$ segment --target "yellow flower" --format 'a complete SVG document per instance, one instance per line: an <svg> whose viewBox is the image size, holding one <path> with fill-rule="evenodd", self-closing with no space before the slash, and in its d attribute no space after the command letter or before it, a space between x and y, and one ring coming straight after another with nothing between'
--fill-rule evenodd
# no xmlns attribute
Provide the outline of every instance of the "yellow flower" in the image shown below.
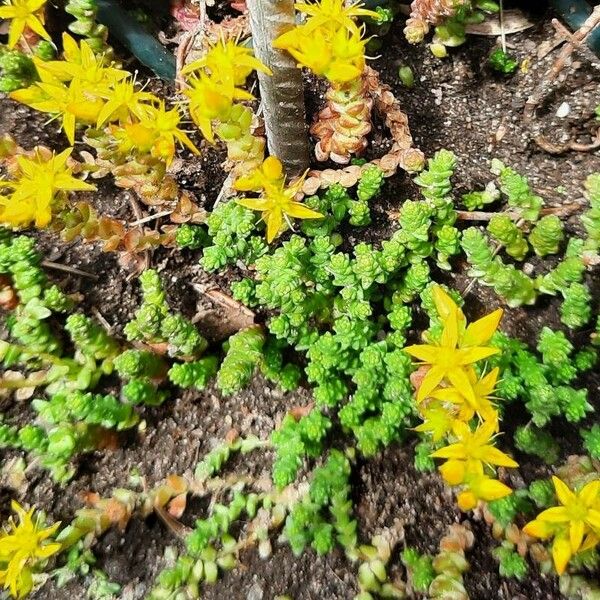
<svg viewBox="0 0 600 600"><path fill-rule="evenodd" d="M150 154L170 165L174 158L176 149L176 141L182 144L198 155L199 151L185 132L180 129L181 115L178 109L166 110L164 102L160 102L158 106L145 106L144 111L140 112L140 121L127 123L121 126L111 126L110 131L112 136L118 143L118 150L124 154Z"/></svg>
<svg viewBox="0 0 600 600"><path fill-rule="evenodd" d="M357 79L361 76L365 66L364 49L367 41L361 39L361 31L356 28L349 30L341 27L335 32L319 29L309 30L306 25L290 30L275 40L274 47L286 50L297 60L299 68L303 66L308 68L317 75L326 77L332 83L344 84Z"/></svg>
<svg viewBox="0 0 600 600"><path fill-rule="evenodd" d="M147 106L140 120L140 125L151 131L155 132L156 137L151 150L152 155L165 161L167 165L170 165L175 155L175 145L176 141L185 146L195 154L199 154L199 151L187 135L179 127L181 120L181 115L178 109L166 110L164 103L161 101L157 107L153 106Z"/></svg>
<svg viewBox="0 0 600 600"><path fill-rule="evenodd" d="M150 108L148 103L158 102L158 98L154 94L137 90L135 82L131 77L120 81L113 81L97 87L95 91L97 95L106 100L106 102L100 111L97 118L97 126L100 127L108 121L127 121L131 115L140 119Z"/></svg>
<svg viewBox="0 0 600 600"><path fill-rule="evenodd" d="M592 547L598 543L600 532L600 480L590 481L578 492L574 492L562 481L557 477L553 476L553 482L558 500L561 506L552 507L539 514L536 519L530 522L522 530L529 535L543 539L554 536L552 552L556 570L560 575L564 572L571 556L583 549Z"/></svg>
<svg viewBox="0 0 600 600"><path fill-rule="evenodd" d="M451 428L457 441L432 453L431 457L447 459L447 461L440 469L443 478L451 485L457 485L463 482L468 475L475 474L483 474L484 465L493 466L518 467L517 463L511 458L493 445L494 432L497 426L496 422L484 422L473 431L470 429L469 425L461 421L456 420Z"/></svg>
<svg viewBox="0 0 600 600"><path fill-rule="evenodd" d="M70 81L76 78L82 81L97 84L110 81L114 82L126 78L129 72L119 69L106 66L102 56L98 57L84 39L78 43L67 33L63 33L63 60L46 61L33 57L38 72L45 71L51 76L61 81Z"/></svg>
<svg viewBox="0 0 600 600"><path fill-rule="evenodd" d="M444 438L447 433L451 431L455 418L443 405L437 403L432 406L425 409L422 414L424 423L414 428L415 432L430 433L434 442L436 442Z"/></svg>
<svg viewBox="0 0 600 600"><path fill-rule="evenodd" d="M11 20L9 31L8 47L12 49L16 46L26 27L30 29L46 40L51 41L51 37L44 28L44 19L43 10L46 0L6 0L5 5L0 6L0 18Z"/></svg>
<svg viewBox="0 0 600 600"><path fill-rule="evenodd" d="M209 71L212 76L229 85L238 86L244 85L247 78L253 70L260 71L270 75L271 71L258 59L254 56L251 49L240 45L230 39L226 41L222 39L201 58L189 64L180 72L184 75L205 69Z"/></svg>
<svg viewBox="0 0 600 600"><path fill-rule="evenodd" d="M254 169L247 175L239 177L234 184L235 190L247 192L250 191L259 192L269 188L278 189L285 178L282 163L275 157L267 157L260 166Z"/></svg>
<svg viewBox="0 0 600 600"><path fill-rule="evenodd" d="M62 118L62 128L70 143L74 145L76 124L81 123L91 125L95 124L104 104L102 100L85 90L80 80L74 78L68 86L43 71L39 73L42 81L29 88L12 92L10 97L39 111L49 113Z"/></svg>
<svg viewBox="0 0 600 600"><path fill-rule="evenodd" d="M191 87L183 91L189 100L189 112L194 122L200 129L204 137L211 143L215 142L212 126L212 120L226 121L229 115L235 100L254 100L254 96L242 89L235 87L232 82L226 83L200 72L198 77L191 78L188 83Z"/></svg>
<svg viewBox="0 0 600 600"><path fill-rule="evenodd" d="M466 370L467 366L497 353L498 349L485 346L496 330L503 313L502 309L498 309L492 313L467 326L463 312L440 286L434 286L433 295L436 306L444 325L439 344L435 345L425 344L408 346L405 351L431 367L423 379L417 394L417 402L421 401L432 393L445 378L467 399L472 407L477 401L473 387Z"/></svg>
<svg viewBox="0 0 600 600"><path fill-rule="evenodd" d="M479 380L474 370L470 368L467 372L474 395L475 403L472 396L469 400L457 387L441 387L430 394L431 397L446 402L460 406L459 419L463 421L469 421L476 414L484 421L494 422L498 423L498 412L489 398L495 389L499 372L499 368L495 368Z"/></svg>
<svg viewBox="0 0 600 600"><path fill-rule="evenodd" d="M294 5L297 10L311 16L308 22L309 32L317 28L328 27L352 29L356 28L354 19L358 17L369 17L377 19L379 14L373 11L361 8L362 1L348 3L344 0L320 0L320 2L308 3L298 3Z"/></svg>
<svg viewBox="0 0 600 600"><path fill-rule="evenodd" d="M263 188L261 197L253 199L245 198L236 200L241 206L262 212L262 216L267 226L266 236L269 243L281 233L284 223L284 219L290 224L288 218L293 217L303 219L323 218L323 215L309 208L294 199L302 188L305 177L301 178L292 185L286 186L280 161L274 157L268 157L260 168L261 174L255 175L250 174L250 181L257 180L261 177L266 177L268 184ZM247 185L248 179L244 179L241 184L243 190ZM277 173L281 174L279 181L275 181ZM240 182L235 185L239 188Z"/></svg>
<svg viewBox="0 0 600 600"><path fill-rule="evenodd" d="M502 498L511 494L512 492L511 488L497 480L482 474L472 474L465 480L466 489L460 492L457 497L457 502L460 509L465 512L476 507L479 499L488 502Z"/></svg>
<svg viewBox="0 0 600 600"><path fill-rule="evenodd" d="M51 158L41 155L38 151L32 159L22 156L17 156L17 163L19 171L15 181L4 181L0 183L2 187L14 189L9 196L0 196L0 222L13 226L27 226L33 221L37 227L42 228L50 223L52 215L52 207L59 194L70 191L93 191L96 187L73 177L71 170L66 163L73 149L70 148L57 155L53 154Z"/></svg>
<svg viewBox="0 0 600 600"><path fill-rule="evenodd" d="M62 544L49 542L49 538L53 536L61 523L57 523L44 529L39 519L33 519L34 509L26 511L16 502L12 500L11 505L12 509L18 516L19 521L18 526L11 517L5 530L0 533L0 585L9 590L13 598L21 598L27 595L33 587L32 569L40 562L59 552Z"/></svg>

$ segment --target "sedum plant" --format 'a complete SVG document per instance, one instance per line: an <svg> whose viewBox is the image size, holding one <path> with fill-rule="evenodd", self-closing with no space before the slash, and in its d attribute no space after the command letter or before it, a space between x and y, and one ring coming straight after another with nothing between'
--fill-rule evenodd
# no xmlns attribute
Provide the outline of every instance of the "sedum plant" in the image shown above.
<svg viewBox="0 0 600 600"><path fill-rule="evenodd" d="M229 166L237 176L259 166L264 159L265 141L263 137L253 134L255 117L251 109L238 101L252 100L253 96L242 87L251 73L255 70L268 74L270 70L254 57L251 50L232 40L221 39L200 59L187 65L182 71L188 85L184 93L189 101L189 112L195 123L209 142L215 143L215 133L227 146Z"/></svg>
<svg viewBox="0 0 600 600"><path fill-rule="evenodd" d="M260 193L259 198L248 198L236 199L237 203L249 209L260 211L266 226L266 239L269 244L288 227L292 227L290 218L311 219L318 219L324 216L295 199L303 184L303 178L298 179L294 184L286 186L282 163L276 157L268 157L263 161L262 165L247 175L236 179L235 188L239 191Z"/></svg>
<svg viewBox="0 0 600 600"><path fill-rule="evenodd" d="M67 149L58 155L43 148L35 148L31 157L19 155L10 171L9 179L1 182L1 188L9 192L0 196L0 223L14 227L26 227L32 224L39 228L45 228L50 224L53 214L65 206L70 192L77 191L94 191L95 186L74 177L68 162L72 149Z"/></svg>
<svg viewBox="0 0 600 600"><path fill-rule="evenodd" d="M9 21L8 37L8 48L13 49L20 42L26 29L31 31L48 41L51 41L51 37L44 27L45 21L45 10L46 0L11 0L10 2L0 7L0 18L5 19Z"/></svg>
<svg viewBox="0 0 600 600"><path fill-rule="evenodd" d="M162 345L166 346L165 351L170 356L185 358L192 358L199 357L208 346L207 342L192 323L181 314L171 312L158 273L153 270L147 270L139 276L142 289L143 302L134 319L125 326L125 335L129 341L143 341L149 345L158 347Z"/></svg>

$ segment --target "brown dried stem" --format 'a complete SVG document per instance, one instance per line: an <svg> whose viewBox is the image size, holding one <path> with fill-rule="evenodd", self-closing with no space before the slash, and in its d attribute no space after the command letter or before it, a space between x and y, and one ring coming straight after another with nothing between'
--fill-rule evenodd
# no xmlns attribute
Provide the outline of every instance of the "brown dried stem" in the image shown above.
<svg viewBox="0 0 600 600"><path fill-rule="evenodd" d="M320 188L327 187L335 183L339 183L345 187L351 187L357 183L363 170L371 164L375 164L381 168L386 178L395 174L399 168L413 173L423 168L425 158L422 152L414 146L414 142L408 124L408 118L401 108L399 102L395 97L389 86L381 83L378 72L368 66L365 72L369 95L372 99L374 108L384 117L386 125L390 131L393 142L392 147L385 155L362 166L353 165L340 169L327 169L320 171L316 170L310 171L303 188L303 194L312 195Z"/></svg>

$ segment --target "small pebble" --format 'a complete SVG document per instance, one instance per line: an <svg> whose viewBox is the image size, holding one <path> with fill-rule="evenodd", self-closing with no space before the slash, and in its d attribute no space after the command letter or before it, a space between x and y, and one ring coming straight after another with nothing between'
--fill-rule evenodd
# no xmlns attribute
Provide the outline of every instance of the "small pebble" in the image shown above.
<svg viewBox="0 0 600 600"><path fill-rule="evenodd" d="M247 596L247 600L262 600L264 593L263 589L258 583L254 583L248 592Z"/></svg>
<svg viewBox="0 0 600 600"><path fill-rule="evenodd" d="M570 106L567 102L563 102L559 107L555 115L559 118L565 118L570 112Z"/></svg>

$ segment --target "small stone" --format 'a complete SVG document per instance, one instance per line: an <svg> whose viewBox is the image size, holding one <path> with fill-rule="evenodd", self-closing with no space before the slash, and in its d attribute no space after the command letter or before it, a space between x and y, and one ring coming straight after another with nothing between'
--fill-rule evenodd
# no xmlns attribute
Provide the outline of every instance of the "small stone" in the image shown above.
<svg viewBox="0 0 600 600"><path fill-rule="evenodd" d="M264 591L262 587L256 582L251 587L247 595L246 600L262 600L264 595Z"/></svg>
<svg viewBox="0 0 600 600"><path fill-rule="evenodd" d="M569 115L571 109L569 104L567 102L563 102L559 107L557 110L556 115L559 118L564 118Z"/></svg>

